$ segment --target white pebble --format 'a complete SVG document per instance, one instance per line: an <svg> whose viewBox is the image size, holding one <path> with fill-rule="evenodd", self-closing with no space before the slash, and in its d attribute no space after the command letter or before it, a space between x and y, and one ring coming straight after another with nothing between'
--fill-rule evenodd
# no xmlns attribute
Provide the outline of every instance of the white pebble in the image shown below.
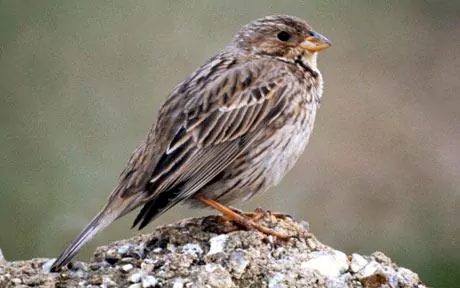
<svg viewBox="0 0 460 288"><path fill-rule="evenodd" d="M131 248L133 246L130 244L126 244L124 245L123 245L117 249L117 252L122 255L126 254Z"/></svg>
<svg viewBox="0 0 460 288"><path fill-rule="evenodd" d="M237 250L231 254L229 261L229 266L231 267L233 276L237 278L238 279L241 277L249 263L248 257L246 252L243 250Z"/></svg>
<svg viewBox="0 0 460 288"><path fill-rule="evenodd" d="M105 287L116 287L117 285L118 284L114 282L111 278L107 277L103 277L103 284L101 286L103 285Z"/></svg>
<svg viewBox="0 0 460 288"><path fill-rule="evenodd" d="M48 273L50 273L50 270L53 263L55 262L56 258L52 258L54 259L51 259L44 263L42 267L43 272Z"/></svg>
<svg viewBox="0 0 460 288"><path fill-rule="evenodd" d="M158 281L154 276L150 275L146 275L146 276L142 278L142 286L143 288L152 287L156 286L158 283Z"/></svg>
<svg viewBox="0 0 460 288"><path fill-rule="evenodd" d="M195 255L199 255L203 254L203 251L199 244L188 243L182 247L182 252L185 254Z"/></svg>
<svg viewBox="0 0 460 288"><path fill-rule="evenodd" d="M122 266L121 265L121 269L125 272L128 272L134 268L135 267L131 264L126 264Z"/></svg>
<svg viewBox="0 0 460 288"><path fill-rule="evenodd" d="M176 278L173 284L173 288L184 288L184 279L180 278Z"/></svg>
<svg viewBox="0 0 460 288"><path fill-rule="evenodd" d="M390 283L394 285L392 286L399 287L408 287L413 283L418 283L420 280L419 275L406 268L402 268L397 269L399 270L390 278Z"/></svg>
<svg viewBox="0 0 460 288"><path fill-rule="evenodd" d="M362 277L368 277L375 274L376 272L380 272L383 271L383 266L375 261L371 261L363 268L359 271L359 275Z"/></svg>
<svg viewBox="0 0 460 288"><path fill-rule="evenodd" d="M353 255L352 253L352 259L350 265L350 270L355 273L359 271L365 267L368 263L368 262L365 258L358 254L354 253Z"/></svg>
<svg viewBox="0 0 460 288"><path fill-rule="evenodd" d="M269 288L282 288L287 287L283 284L284 276L282 273L277 273L272 277L270 279L268 285Z"/></svg>
<svg viewBox="0 0 460 288"><path fill-rule="evenodd" d="M215 236L210 239L210 249L207 255L211 255L219 253L224 251L225 245L229 237L228 235L224 234L216 236Z"/></svg>
<svg viewBox="0 0 460 288"><path fill-rule="evenodd" d="M302 269L310 269L318 271L321 274L328 277L337 277L341 274L348 270L349 262L347 256L342 252L335 250L331 251L323 252L313 252L312 254L313 258L308 261L302 263L301 266Z"/></svg>
<svg viewBox="0 0 460 288"><path fill-rule="evenodd" d="M6 262L6 259L5 259L1 249L0 250L0 263L5 262Z"/></svg>
<svg viewBox="0 0 460 288"><path fill-rule="evenodd" d="M141 264L141 269L147 272L149 272L153 271L154 267L154 263L152 259L144 259L144 260Z"/></svg>
<svg viewBox="0 0 460 288"><path fill-rule="evenodd" d="M129 277L129 281L132 283L136 283L140 282L143 277L145 274L145 272L143 271L139 271L141 272L134 273Z"/></svg>
<svg viewBox="0 0 460 288"><path fill-rule="evenodd" d="M162 249L161 247L158 247L154 249L151 251L154 253L159 253L163 250Z"/></svg>

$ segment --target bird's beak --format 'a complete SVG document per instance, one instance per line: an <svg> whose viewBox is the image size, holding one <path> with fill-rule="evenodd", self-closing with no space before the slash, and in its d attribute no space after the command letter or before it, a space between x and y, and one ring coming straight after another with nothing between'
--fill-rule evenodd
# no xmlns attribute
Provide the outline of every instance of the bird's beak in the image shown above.
<svg viewBox="0 0 460 288"><path fill-rule="evenodd" d="M310 52L318 52L330 47L332 45L330 41L327 38L320 34L313 31L311 36L305 38L303 42L300 43L300 47Z"/></svg>

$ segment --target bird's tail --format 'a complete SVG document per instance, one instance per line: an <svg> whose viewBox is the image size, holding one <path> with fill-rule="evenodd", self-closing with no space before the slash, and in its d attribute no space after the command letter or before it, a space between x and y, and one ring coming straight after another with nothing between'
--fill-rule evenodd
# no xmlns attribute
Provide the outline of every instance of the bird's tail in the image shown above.
<svg viewBox="0 0 460 288"><path fill-rule="evenodd" d="M134 209L136 205L135 199L122 199L115 196L109 200L107 204L91 221L79 234L65 249L51 266L50 271L53 272L59 271L61 267L67 265L83 246L96 235L96 234L104 229L114 221Z"/></svg>
<svg viewBox="0 0 460 288"><path fill-rule="evenodd" d="M56 260L51 267L51 271L54 272L58 271L62 267L68 264L71 260L78 252L84 244L85 244L97 234L97 233L105 228L115 220L118 216L116 212L108 213L104 209L97 214L92 220L80 233L65 249Z"/></svg>

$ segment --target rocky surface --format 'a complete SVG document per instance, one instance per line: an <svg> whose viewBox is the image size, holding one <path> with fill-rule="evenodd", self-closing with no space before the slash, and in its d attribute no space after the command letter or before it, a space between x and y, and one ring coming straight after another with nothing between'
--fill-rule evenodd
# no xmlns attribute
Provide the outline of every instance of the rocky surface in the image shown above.
<svg viewBox="0 0 460 288"><path fill-rule="evenodd" d="M35 259L24 261L8 262L0 257L0 287L128 287L132 288L151 287L170 287L174 288L197 287L219 288L242 287L267 287L271 288L302 287L425 287L416 273L405 268L399 267L381 252L376 252L369 256L364 256L357 254L347 255L321 243L310 233L306 222L297 222L289 218L281 219L266 215L261 222L277 231L295 236L288 241L282 241L255 231L247 231L236 229L233 224L217 221L215 216L201 218L187 219L172 225L160 227L150 234L140 235L130 239L119 241L97 249L91 262L87 263L76 261L59 273L50 273L49 269L54 259Z"/></svg>

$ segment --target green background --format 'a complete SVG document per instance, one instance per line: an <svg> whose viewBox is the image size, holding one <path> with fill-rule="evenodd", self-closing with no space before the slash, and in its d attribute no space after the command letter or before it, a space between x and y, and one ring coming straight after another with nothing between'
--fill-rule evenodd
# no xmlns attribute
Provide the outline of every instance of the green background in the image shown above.
<svg viewBox="0 0 460 288"><path fill-rule="evenodd" d="M460 280L459 224L460 214L460 59L460 1L210 1L45 1L0 1L0 247L8 260L56 256L102 206L130 154L143 139L155 119L159 107L171 89L208 58L226 45L239 27L254 19L271 14L291 14L304 18L319 32L331 39L334 47L321 53L319 64L325 80L325 92L313 137L302 158L279 186L238 207L250 210L260 206L276 211L283 211L310 222L312 231L325 243L347 252L369 253L380 249L398 263L417 272L428 285L438 287L454 287ZM95 247L137 233L129 230L133 213L101 233L78 257L88 259ZM210 210L193 210L178 205L144 230L145 234L156 225L173 222L181 218L209 214Z"/></svg>

